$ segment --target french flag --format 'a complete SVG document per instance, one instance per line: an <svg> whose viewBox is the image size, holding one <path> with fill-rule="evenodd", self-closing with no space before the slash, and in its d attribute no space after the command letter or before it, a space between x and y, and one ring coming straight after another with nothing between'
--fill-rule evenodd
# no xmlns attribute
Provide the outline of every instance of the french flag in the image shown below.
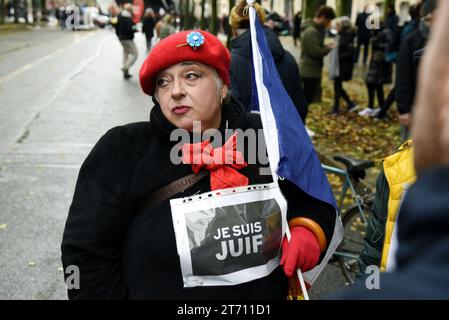
<svg viewBox="0 0 449 320"><path fill-rule="evenodd" d="M253 63L253 81L252 85L253 91L252 101L254 110L259 110L263 126L271 172L273 176L273 181L277 182L279 178L286 179L295 184L309 195L328 203L335 208L335 225L334 232L325 256L321 263L311 270L303 274L304 279L308 284L312 285L319 275L338 246L343 236L343 227L337 212L337 206L329 183L304 125L290 97L284 88L276 67L261 24L256 15L255 8L249 7ZM250 5L254 0L246 0Z"/></svg>

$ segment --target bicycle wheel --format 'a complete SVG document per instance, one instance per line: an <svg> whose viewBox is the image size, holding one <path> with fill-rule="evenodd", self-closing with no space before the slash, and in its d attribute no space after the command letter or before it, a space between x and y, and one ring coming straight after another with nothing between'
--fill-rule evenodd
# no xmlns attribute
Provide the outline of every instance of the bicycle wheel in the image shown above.
<svg viewBox="0 0 449 320"><path fill-rule="evenodd" d="M339 246L336 253L340 267L345 278L352 285L355 281L355 277L358 272L358 259L363 247L363 240L366 233L367 225L363 223L358 207L355 206L346 211L342 217L342 221L344 229L344 235L342 241ZM368 220L372 211L372 203L367 203L362 206L366 220Z"/></svg>

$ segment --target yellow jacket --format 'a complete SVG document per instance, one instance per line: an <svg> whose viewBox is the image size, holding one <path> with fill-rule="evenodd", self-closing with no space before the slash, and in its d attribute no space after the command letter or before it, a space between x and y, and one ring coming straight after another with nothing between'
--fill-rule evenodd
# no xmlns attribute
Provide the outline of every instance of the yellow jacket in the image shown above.
<svg viewBox="0 0 449 320"><path fill-rule="evenodd" d="M404 190L415 181L416 177L413 161L413 148L412 141L410 140L403 143L396 153L385 158L383 163L384 171L389 187L388 212L385 229L385 235L380 269L382 272L386 271L390 251L392 244L392 237L401 201L404 195Z"/></svg>

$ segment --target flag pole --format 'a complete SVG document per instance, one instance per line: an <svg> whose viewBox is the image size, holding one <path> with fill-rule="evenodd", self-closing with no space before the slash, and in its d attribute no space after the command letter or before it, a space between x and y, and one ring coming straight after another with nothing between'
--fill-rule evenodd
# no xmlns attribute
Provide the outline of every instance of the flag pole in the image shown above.
<svg viewBox="0 0 449 320"><path fill-rule="evenodd" d="M254 51L254 45L257 41L254 35L255 31L254 24L254 20L256 16L255 10L252 6L256 0L246 0L247 6L249 8L248 12L250 17L250 29L252 42L256 42L252 44L253 50ZM270 156L270 150L269 146L271 146L269 139L266 139L267 146L267 150L269 158L271 171L272 171L273 181L277 183L279 178L277 175L277 164L279 160L279 154L276 154L276 157ZM309 300L308 292L307 291L301 270L298 268L296 271L300 284L303 295L305 300ZM291 234L287 223L286 232L287 239L290 243ZM255 54L253 51L253 64L255 59L254 54ZM255 76L257 77L257 70L255 70L256 74ZM274 122L275 124L274 119L270 119ZM271 161L275 159L278 161ZM256 78L256 84L258 82ZM264 116L261 114L262 118ZM271 149L271 154L273 151Z"/></svg>

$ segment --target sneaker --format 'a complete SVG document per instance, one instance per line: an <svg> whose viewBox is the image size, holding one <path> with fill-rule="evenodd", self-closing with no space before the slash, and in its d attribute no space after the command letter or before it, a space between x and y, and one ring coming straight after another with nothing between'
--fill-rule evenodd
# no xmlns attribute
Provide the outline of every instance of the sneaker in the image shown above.
<svg viewBox="0 0 449 320"><path fill-rule="evenodd" d="M370 116L374 117L378 117L376 116L380 113L381 109L379 108L377 108L373 110Z"/></svg>
<svg viewBox="0 0 449 320"><path fill-rule="evenodd" d="M371 116L373 112L373 109L369 108L365 108L365 109L361 111L358 113L360 117L361 116L365 117L367 116Z"/></svg>
<svg viewBox="0 0 449 320"><path fill-rule="evenodd" d="M130 75L128 69L126 69L122 68L123 76L125 79L128 79L132 77L132 75Z"/></svg>
<svg viewBox="0 0 449 320"><path fill-rule="evenodd" d="M314 137L316 133L310 129L306 126L305 128L310 138L313 138Z"/></svg>
<svg viewBox="0 0 449 320"><path fill-rule="evenodd" d="M357 110L359 107L358 105L354 104L350 106L349 105L348 112L352 112Z"/></svg>

